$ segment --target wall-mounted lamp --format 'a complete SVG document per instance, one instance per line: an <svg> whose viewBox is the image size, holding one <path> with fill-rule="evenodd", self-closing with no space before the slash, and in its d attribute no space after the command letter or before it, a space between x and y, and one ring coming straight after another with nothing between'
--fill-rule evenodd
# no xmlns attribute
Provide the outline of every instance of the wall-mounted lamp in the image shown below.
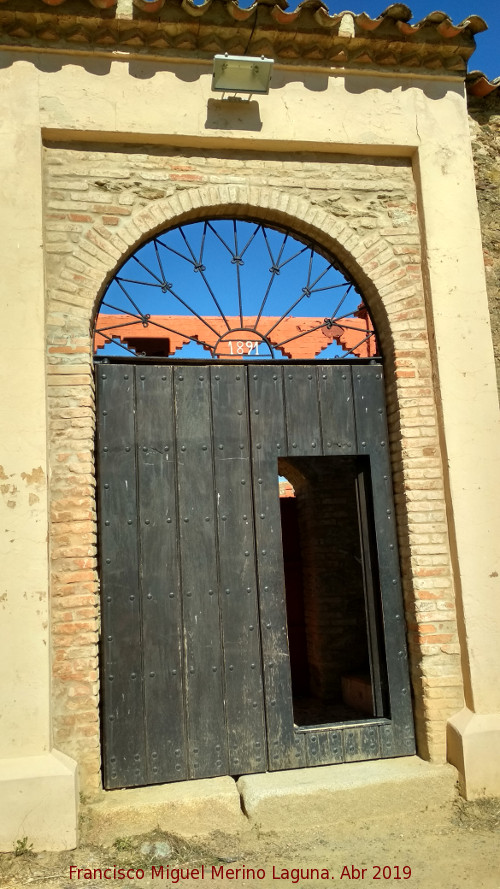
<svg viewBox="0 0 500 889"><path fill-rule="evenodd" d="M265 94L269 93L269 84L274 60L263 57L231 56L227 54L221 55L215 55L214 60L212 83L212 90L216 91L236 93Z"/></svg>

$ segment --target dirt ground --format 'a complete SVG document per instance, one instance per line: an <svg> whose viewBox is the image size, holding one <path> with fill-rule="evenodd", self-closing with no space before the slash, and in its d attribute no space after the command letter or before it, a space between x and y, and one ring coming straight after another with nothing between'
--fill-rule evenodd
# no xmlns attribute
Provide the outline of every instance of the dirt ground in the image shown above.
<svg viewBox="0 0 500 889"><path fill-rule="evenodd" d="M304 826L301 832L287 830L286 813L274 832L263 835L250 826L236 838L215 831L209 839L188 842L159 831L132 838L120 838L110 847L82 846L78 850L60 853L32 853L28 839L18 842L14 852L0 854L0 889L73 889L87 886L176 887L183 889L224 889L261 886L282 889L324 886L326 882L348 885L397 886L405 884L412 889L500 889L500 799L467 803L461 800L439 813L434 812L415 821L409 800L407 816L396 819L382 813L380 818L368 817L365 823L337 824L333 816L330 823L314 824L309 822L304 807Z"/></svg>

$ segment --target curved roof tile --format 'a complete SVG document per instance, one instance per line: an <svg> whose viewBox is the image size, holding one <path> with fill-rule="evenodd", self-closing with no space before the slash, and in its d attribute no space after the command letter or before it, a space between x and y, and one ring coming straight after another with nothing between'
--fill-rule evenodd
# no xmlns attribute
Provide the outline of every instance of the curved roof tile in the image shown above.
<svg viewBox="0 0 500 889"><path fill-rule="evenodd" d="M235 0L133 0L134 15L122 15L116 0L25 0L20 10L18 0L0 0L0 34L3 42L13 46L40 45L57 42L73 47L82 44L104 47L133 47L142 53L153 52L196 51L209 56L213 51L255 55L264 51L280 61L300 59L336 66L433 70L465 75L467 61L475 49L474 35L487 29L487 24L478 16L472 15L456 25L446 12L430 12L422 21L411 24L412 9L404 3L393 3L373 18L366 14L343 10L331 14L323 0L303 0L293 11L288 11L288 0L254 0L251 6L244 8Z"/></svg>
<svg viewBox="0 0 500 889"><path fill-rule="evenodd" d="M344 10L330 15L326 4L320 0L302 0L293 12L287 13L294 22L301 18L308 11L315 13L319 11L334 24L346 13L352 15L357 28L365 30L374 30L389 21L404 25L409 29L408 33L416 33L424 26L445 24L445 29L439 29L445 38L452 37L467 29L473 34L486 30L487 26L481 17L472 15L457 25L453 25L451 18L446 13L438 11L431 12L419 22L412 25L408 24L413 15L410 7L402 3L391 4L374 19L363 12L357 14L350 10ZM257 0L249 7L243 8L234 0L226 0L226 4L237 17L241 12L250 15L259 7L267 6L273 9L287 10L288 5L287 0ZM133 0L134 6L144 12L154 13L165 6L178 6L177 2L170 0ZM201 3L195 3L191 0L182 0L182 8L189 14L196 17L204 16L215 0L205 0ZM85 0L89 5L101 9L106 9L117 5L117 0ZM47 6L71 5L71 0L38 0ZM9 4L12 0L0 0L1 4Z"/></svg>
<svg viewBox="0 0 500 889"><path fill-rule="evenodd" d="M494 93L500 96L500 76L491 81L487 77L483 72L475 70L470 72L469 72L466 78L466 85L468 95L480 98L483 98Z"/></svg>

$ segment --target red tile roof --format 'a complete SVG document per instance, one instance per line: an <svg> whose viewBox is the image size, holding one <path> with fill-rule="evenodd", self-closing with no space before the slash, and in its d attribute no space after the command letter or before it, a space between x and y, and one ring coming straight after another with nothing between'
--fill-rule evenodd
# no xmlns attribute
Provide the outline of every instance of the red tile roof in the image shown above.
<svg viewBox="0 0 500 889"><path fill-rule="evenodd" d="M410 7L403 3L391 4L373 19L365 13L356 13L345 11L329 14L327 5L321 0L302 0L292 12L286 12L289 4L284 0L257 0L248 7L240 7L238 3L231 0L226 0L225 5L229 14L238 20L242 21L255 17L258 7L267 7L275 21L284 24L298 24L301 19L305 20L308 13L312 14L320 25L330 29L339 24L345 15L352 15L356 29L374 31L387 24L396 26L402 34L413 36L423 29L430 27L444 39L451 39L466 30L474 34L485 30L487 26L483 19L476 15L471 15L455 26L447 13L439 11L431 12L420 21L409 25L412 14ZM205 0L201 3L195 3L190 0L155 0L133 0L134 6L141 11L153 14L166 6L174 7L181 5L184 12L197 18L204 16L213 5L223 5L217 0ZM86 0L87 4L97 9L107 9L117 5L117 0ZM39 0L48 6L58 7L64 4L71 5L71 0ZM9 0L0 0L0 3L9 3Z"/></svg>
<svg viewBox="0 0 500 889"><path fill-rule="evenodd" d="M430 72L442 70L459 75L465 73L467 61L475 49L474 36L488 28L483 19L473 14L456 24L446 12L431 12L419 22L411 23L412 11L405 3L393 3L373 19L365 13L341 12L330 14L323 0L305 0L289 13L286 0L257 0L246 9L233 0L207 0L197 5L191 0L134 0L134 15L122 14L116 0L26 0L21 4L16 0L0 0L0 32L4 45L46 45L63 44L77 48L79 44L87 44L103 51L120 47L142 53L182 54L196 51L198 57L210 58L216 53L267 55L288 63L296 60L341 67L423 69Z"/></svg>
<svg viewBox="0 0 500 889"><path fill-rule="evenodd" d="M200 319L195 316L151 315L145 328L140 320L128 315L108 314L100 313L97 320L94 346L96 350L103 348L111 337L140 353L172 355L192 339L214 349L220 336L216 351L218 358L239 357L229 344L239 341L260 342L260 336L253 331L257 317L244 317L244 333L240 327L239 318L228 317L229 331L221 316ZM334 341L347 353L351 351L354 356L367 359L377 354L377 347L370 318L365 308L360 307L355 317L337 318L330 328L325 325L324 318L302 317L262 317L257 325L257 332L271 331L268 335L269 342L288 358L310 360L318 355Z"/></svg>

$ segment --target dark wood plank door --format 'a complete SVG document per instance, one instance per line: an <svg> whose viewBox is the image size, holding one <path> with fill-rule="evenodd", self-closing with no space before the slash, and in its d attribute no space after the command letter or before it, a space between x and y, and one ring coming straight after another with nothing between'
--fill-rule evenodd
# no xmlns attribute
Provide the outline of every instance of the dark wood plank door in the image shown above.
<svg viewBox="0 0 500 889"><path fill-rule="evenodd" d="M249 404L256 521L257 565L260 595L269 763L269 770L414 754L415 750L393 500L382 367L375 365L294 365L255 366L249 370ZM294 724L290 667L286 634L286 606L276 477L279 458L324 457L351 454L365 458L364 470L359 473L358 486L360 532L365 574L365 602L372 686L374 693L375 717L351 722L300 728ZM381 602L382 613L378 621L374 605L375 595ZM368 500L373 501L373 522L368 515ZM382 702L382 681L387 700Z"/></svg>
<svg viewBox="0 0 500 889"><path fill-rule="evenodd" d="M238 367L175 367L102 365L97 374L99 423L99 512L102 596L102 675L104 780L109 788L266 770L267 762L246 381L245 371Z"/></svg>
<svg viewBox="0 0 500 889"><path fill-rule="evenodd" d="M389 466L382 373L379 366L297 365L142 365L102 364L97 367L99 500L99 536L102 594L102 727L104 784L112 788L414 753L412 723ZM338 455L367 455L370 469L359 490L367 483L373 492L374 526L371 555L382 594L389 705L374 718L354 724L298 728L294 722L283 565L278 478L278 458ZM370 622L374 687L380 687L376 653L380 629ZM367 554L371 531L365 528Z"/></svg>

